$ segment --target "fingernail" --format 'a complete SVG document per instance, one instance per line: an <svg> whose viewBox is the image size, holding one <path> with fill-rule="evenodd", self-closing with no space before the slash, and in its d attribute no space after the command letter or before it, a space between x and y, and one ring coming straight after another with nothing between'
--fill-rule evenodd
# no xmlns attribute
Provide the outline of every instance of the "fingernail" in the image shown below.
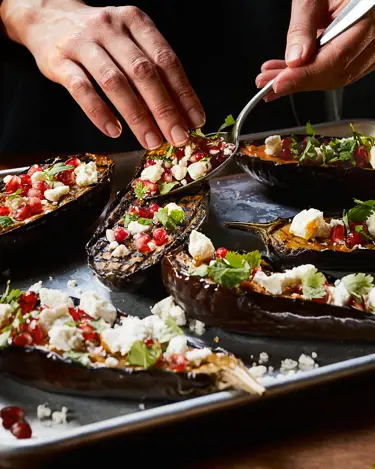
<svg viewBox="0 0 375 469"><path fill-rule="evenodd" d="M186 131L182 126L178 125L177 125L172 128L171 132L171 136L175 146L180 146L186 143L189 137L187 132Z"/></svg>
<svg viewBox="0 0 375 469"><path fill-rule="evenodd" d="M295 86L293 82L291 81L283 81L279 83L276 83L273 88L275 93L278 94L288 93L293 90L294 86Z"/></svg>
<svg viewBox="0 0 375 469"><path fill-rule="evenodd" d="M147 132L145 135L145 139L147 147L149 150L153 150L156 149L161 145L162 141L160 137L156 133L152 132Z"/></svg>
<svg viewBox="0 0 375 469"><path fill-rule="evenodd" d="M105 125L105 128L110 137L114 138L118 138L121 134L122 130L121 125L118 121L118 125L115 124L111 122L110 122Z"/></svg>
<svg viewBox="0 0 375 469"><path fill-rule="evenodd" d="M303 51L303 47L299 44L294 44L290 46L289 46L286 53L286 62L289 63L296 61L302 58Z"/></svg>
<svg viewBox="0 0 375 469"><path fill-rule="evenodd" d="M188 112L189 118L191 122L195 128L202 127L205 123L205 117L198 109L194 108L193 108Z"/></svg>
<svg viewBox="0 0 375 469"><path fill-rule="evenodd" d="M264 82L260 81L256 83L256 87L259 89L264 87Z"/></svg>

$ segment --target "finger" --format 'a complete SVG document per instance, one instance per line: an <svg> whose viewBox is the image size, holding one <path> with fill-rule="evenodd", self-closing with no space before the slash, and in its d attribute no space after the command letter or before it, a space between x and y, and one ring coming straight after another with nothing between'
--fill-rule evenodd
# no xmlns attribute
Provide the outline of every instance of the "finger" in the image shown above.
<svg viewBox="0 0 375 469"><path fill-rule="evenodd" d="M163 81L166 85L186 121L193 127L201 127L205 122L205 114L202 106L191 85L177 56L168 43L152 22L150 18L137 8L133 7L124 7L124 22L132 37L138 46L156 67Z"/></svg>
<svg viewBox="0 0 375 469"><path fill-rule="evenodd" d="M327 7L325 0L293 0L290 23L287 38L287 44L285 56L287 65L291 67L297 67L306 63L315 51L318 25L318 21L320 17L320 12Z"/></svg>
<svg viewBox="0 0 375 469"><path fill-rule="evenodd" d="M255 81L257 88L263 88L269 81L273 79L280 73L285 69L275 69L273 70L268 70L261 73L257 76Z"/></svg>
<svg viewBox="0 0 375 469"><path fill-rule="evenodd" d="M353 83L368 74L372 72L375 68L375 40L373 40L370 46L367 48L352 62L350 64L345 71L345 75L343 77L346 85Z"/></svg>
<svg viewBox="0 0 375 469"><path fill-rule="evenodd" d="M276 79L274 89L275 93L294 93L300 91L331 89L343 86L345 81L344 78L348 67L365 49L374 47L371 42L375 35L375 22L369 18L364 18L340 36L335 39L320 50L312 63L302 67L294 68L288 68L281 72Z"/></svg>
<svg viewBox="0 0 375 469"><path fill-rule="evenodd" d="M98 95L84 70L78 65L72 61L68 60L64 60L61 64L57 72L57 81L66 88L88 117L93 123L100 130L109 137L116 138L121 135L122 129L120 122L116 118L114 114Z"/></svg>
<svg viewBox="0 0 375 469"><path fill-rule="evenodd" d="M127 79L103 48L97 44L85 42L77 53L77 58L84 66L100 86L104 92L125 120L135 135L142 146L148 149L154 149L161 145L162 141L162 137L150 114L144 106L140 103Z"/></svg>
<svg viewBox="0 0 375 469"><path fill-rule="evenodd" d="M267 102L271 102L276 100L284 96L286 96L286 94L277 94L272 91L270 93L265 96L264 101Z"/></svg>
<svg viewBox="0 0 375 469"><path fill-rule="evenodd" d="M264 72L268 70L281 69L283 69L287 67L287 65L285 61L283 60L279 60L273 59L275 60L271 60L264 63L261 68L261 72Z"/></svg>

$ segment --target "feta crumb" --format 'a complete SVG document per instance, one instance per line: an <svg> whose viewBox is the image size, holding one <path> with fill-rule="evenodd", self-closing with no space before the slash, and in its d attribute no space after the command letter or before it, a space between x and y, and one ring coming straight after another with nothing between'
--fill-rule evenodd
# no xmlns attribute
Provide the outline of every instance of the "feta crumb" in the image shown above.
<svg viewBox="0 0 375 469"><path fill-rule="evenodd" d="M94 161L87 163L82 163L75 168L74 172L76 176L76 184L81 187L89 186L98 182L98 176L96 164Z"/></svg>
<svg viewBox="0 0 375 469"><path fill-rule="evenodd" d="M190 158L190 157L192 154L192 148L191 144L187 144L184 151L185 157Z"/></svg>
<svg viewBox="0 0 375 469"><path fill-rule="evenodd" d="M200 349L196 349L186 352L186 357L188 361L192 363L196 366L200 366L201 363L206 360L206 358L212 354L212 351L208 348L207 347Z"/></svg>
<svg viewBox="0 0 375 469"><path fill-rule="evenodd" d="M127 247L122 244L121 244L114 249L111 255L111 257L115 257L120 258L127 256L129 253L129 251Z"/></svg>
<svg viewBox="0 0 375 469"><path fill-rule="evenodd" d="M311 357L305 354L301 354L301 355L298 360L298 365L300 370L302 371L306 371L310 370L314 368L315 362Z"/></svg>
<svg viewBox="0 0 375 469"><path fill-rule="evenodd" d="M375 213L374 213L368 217L366 221L366 223L368 227L369 232L371 236L375 236Z"/></svg>
<svg viewBox="0 0 375 469"><path fill-rule="evenodd" d="M276 273L269 275L262 271L258 271L254 276L253 280L264 288L269 292L275 295L280 295L286 287L297 285L300 283L302 278L312 270L316 268L310 264L305 264L307 265L302 265L289 270L287 270L283 273Z"/></svg>
<svg viewBox="0 0 375 469"><path fill-rule="evenodd" d="M108 248L110 251L114 251L119 245L120 244L116 241L112 241L114 242L110 242L108 246Z"/></svg>
<svg viewBox="0 0 375 469"><path fill-rule="evenodd" d="M5 326L12 315L13 310L11 306L8 304L0 304L0 329L4 327Z"/></svg>
<svg viewBox="0 0 375 469"><path fill-rule="evenodd" d="M39 420L43 420L47 418L51 417L52 411L48 404L42 404L37 407L37 417Z"/></svg>
<svg viewBox="0 0 375 469"><path fill-rule="evenodd" d="M249 371L252 375L255 378L259 378L265 375L267 371L267 369L265 366L261 365L258 366L254 366L249 369Z"/></svg>
<svg viewBox="0 0 375 469"><path fill-rule="evenodd" d="M181 181L182 180L186 177L187 171L187 167L177 165L172 167L171 172L173 176L177 181Z"/></svg>
<svg viewBox="0 0 375 469"><path fill-rule="evenodd" d="M68 194L70 189L69 186L67 186L63 185L63 186L56 187L52 189L47 189L44 193L44 198L48 200L54 202L58 202L64 195Z"/></svg>
<svg viewBox="0 0 375 469"><path fill-rule="evenodd" d="M184 179L182 181L181 179L181 183L183 186L187 185L187 181L188 180Z"/></svg>
<svg viewBox="0 0 375 469"><path fill-rule="evenodd" d="M184 156L186 157L181 158L179 162L178 163L179 166L182 167L187 168L190 158L189 156Z"/></svg>
<svg viewBox="0 0 375 469"><path fill-rule="evenodd" d="M208 170L208 166L205 162L199 161L195 163L193 163L189 166L188 167L187 171L190 176L193 180L197 180L201 178L206 174Z"/></svg>
<svg viewBox="0 0 375 469"><path fill-rule="evenodd" d="M39 292L40 304L52 308L65 306L69 308L74 306L72 299L64 292L58 290L45 288L41 288Z"/></svg>
<svg viewBox="0 0 375 469"><path fill-rule="evenodd" d="M186 337L182 335L178 335L178 336L172 338L168 345L166 352L164 353L164 357L168 360L171 355L176 354L180 354L185 355L188 349L187 341Z"/></svg>
<svg viewBox="0 0 375 469"><path fill-rule="evenodd" d="M62 407L61 411L54 411L52 414L52 419L54 423L59 424L67 424L67 416L68 410L66 407Z"/></svg>
<svg viewBox="0 0 375 469"><path fill-rule="evenodd" d="M164 168L160 165L162 165L162 160L158 160L155 165L149 166L142 171L140 178L142 180L148 180L154 183L158 182L164 172Z"/></svg>
<svg viewBox="0 0 375 469"><path fill-rule="evenodd" d="M140 403L138 407L139 407L140 410L145 410L145 404L144 403Z"/></svg>
<svg viewBox="0 0 375 469"><path fill-rule="evenodd" d="M172 202L165 205L164 209L168 209L167 210L168 215L170 215L172 211L176 210L183 211L183 210L180 206L175 203Z"/></svg>
<svg viewBox="0 0 375 469"><path fill-rule="evenodd" d="M103 318L107 323L112 324L116 319L117 315L117 311L114 305L109 301L99 296L93 291L87 291L82 293L79 308L81 309L90 316L95 319Z"/></svg>
<svg viewBox="0 0 375 469"><path fill-rule="evenodd" d="M67 305L61 305L63 306L58 306L51 308L47 307L43 309L40 313L39 318L39 323L42 329L46 332L50 330L54 325L63 325L67 323L72 321L72 318L69 312Z"/></svg>
<svg viewBox="0 0 375 469"><path fill-rule="evenodd" d="M8 184L11 180L13 176L12 175L8 175L4 177L2 181L4 184Z"/></svg>
<svg viewBox="0 0 375 469"><path fill-rule="evenodd" d="M307 210L303 210L294 217L290 227L290 232L294 235L302 238L306 240L313 238L326 238L330 236L331 226L324 219L323 212L313 208Z"/></svg>
<svg viewBox="0 0 375 469"><path fill-rule="evenodd" d="M375 170L375 145L371 148L370 155L370 164Z"/></svg>
<svg viewBox="0 0 375 469"><path fill-rule="evenodd" d="M38 171L31 175L31 181L33 185L38 181L45 181L47 177L45 172L43 171Z"/></svg>
<svg viewBox="0 0 375 469"><path fill-rule="evenodd" d="M119 363L119 361L114 357L107 357L105 361L105 365L108 367L117 367Z"/></svg>
<svg viewBox="0 0 375 469"><path fill-rule="evenodd" d="M186 318L184 310L180 306L176 305L174 301L172 296L168 296L154 305L151 309L152 314L160 317L161 319L166 320L170 316L175 320L177 325L182 326L186 325Z"/></svg>
<svg viewBox="0 0 375 469"><path fill-rule="evenodd" d="M128 226L127 229L128 230L130 234L134 235L136 234L145 232L150 230L152 226L153 225L143 225L136 221L131 221Z"/></svg>
<svg viewBox="0 0 375 469"><path fill-rule="evenodd" d="M334 287L328 287L331 295L331 304L333 304L336 306L346 306L349 301L351 297L350 293L347 291L345 286L343 282L339 282L339 283L336 282Z"/></svg>
<svg viewBox="0 0 375 469"><path fill-rule="evenodd" d="M294 360L288 358L284 360L282 360L280 370L282 373L286 373L292 370L295 370L298 366L298 362Z"/></svg>
<svg viewBox="0 0 375 469"><path fill-rule="evenodd" d="M189 240L189 245L188 249L190 254L195 260L200 261L205 261L211 259L215 252L215 249L210 239L203 234L195 230L190 233Z"/></svg>
<svg viewBox="0 0 375 469"><path fill-rule="evenodd" d="M67 284L68 288L75 288L77 285L77 281L74 279L72 279L68 281Z"/></svg>
<svg viewBox="0 0 375 469"><path fill-rule="evenodd" d="M152 241L147 244L150 250L153 251L157 248L157 245L153 242Z"/></svg>
<svg viewBox="0 0 375 469"><path fill-rule="evenodd" d="M122 319L121 326L103 330L101 334L102 341L111 353L120 353L123 357L129 352L134 342L141 340L142 341L148 337L148 331L147 326L140 318L128 316Z"/></svg>
<svg viewBox="0 0 375 469"><path fill-rule="evenodd" d="M48 333L50 340L50 347L56 349L60 351L65 351L78 350L82 347L83 343L83 336L81 330L75 327L71 327L66 325L53 325Z"/></svg>
<svg viewBox="0 0 375 469"><path fill-rule="evenodd" d="M189 323L189 329L193 332L198 335L203 335L205 332L205 324L202 322L198 320L190 320Z"/></svg>
<svg viewBox="0 0 375 469"><path fill-rule="evenodd" d="M259 364L267 363L269 361L269 357L267 353L265 352L261 352L259 356Z"/></svg>
<svg viewBox="0 0 375 469"><path fill-rule="evenodd" d="M106 239L107 239L109 243L111 243L115 241L115 235L114 230L110 229L107 229L106 232Z"/></svg>
<svg viewBox="0 0 375 469"><path fill-rule="evenodd" d="M267 155L274 156L278 156L280 153L282 149L282 141L280 136L278 135L274 135L276 136L271 136L267 138L266 137L265 143L266 149L265 147L265 152Z"/></svg>
<svg viewBox="0 0 375 469"><path fill-rule="evenodd" d="M312 352L311 356L312 356L313 359L316 359L318 355L317 354L316 352Z"/></svg>

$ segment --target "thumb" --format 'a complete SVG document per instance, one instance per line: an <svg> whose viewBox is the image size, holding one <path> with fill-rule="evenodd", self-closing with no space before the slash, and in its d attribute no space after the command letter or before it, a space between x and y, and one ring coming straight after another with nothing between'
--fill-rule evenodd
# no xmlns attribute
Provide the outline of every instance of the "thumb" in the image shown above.
<svg viewBox="0 0 375 469"><path fill-rule="evenodd" d="M318 22L320 15L321 9L325 2L320 0L293 0L292 5L291 18L287 38L286 57L285 55L286 62L289 67L297 67L306 64L309 59L315 51L318 26Z"/></svg>

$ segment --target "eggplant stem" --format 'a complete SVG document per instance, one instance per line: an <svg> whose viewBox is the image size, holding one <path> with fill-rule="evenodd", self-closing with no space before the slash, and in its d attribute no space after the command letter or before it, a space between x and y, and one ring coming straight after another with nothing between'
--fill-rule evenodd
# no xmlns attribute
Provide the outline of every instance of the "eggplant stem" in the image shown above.
<svg viewBox="0 0 375 469"><path fill-rule="evenodd" d="M254 395L261 395L265 392L265 388L252 376L248 369L243 366L239 364L233 368L229 366L221 369L219 373L219 381L218 386L220 389L224 389L228 387L232 387L238 390L241 390Z"/></svg>
<svg viewBox="0 0 375 469"><path fill-rule="evenodd" d="M274 220L266 223L239 222L224 222L224 226L227 228L240 230L257 234L261 236L263 240L267 240L273 231L279 227L287 223L289 220L281 218L278 218Z"/></svg>

